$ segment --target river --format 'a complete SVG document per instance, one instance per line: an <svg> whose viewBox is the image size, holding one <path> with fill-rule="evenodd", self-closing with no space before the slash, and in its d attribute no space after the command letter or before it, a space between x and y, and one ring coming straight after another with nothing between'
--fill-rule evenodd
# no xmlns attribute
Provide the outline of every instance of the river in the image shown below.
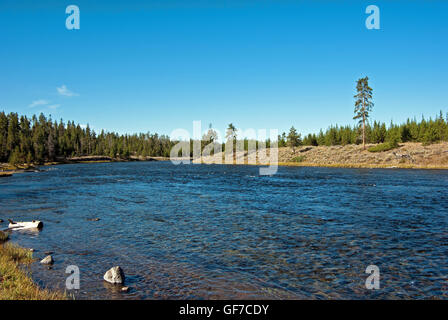
<svg viewBox="0 0 448 320"><path fill-rule="evenodd" d="M55 262L51 270L37 262L31 266L33 279L43 287L65 290L66 266L77 265L80 271L80 289L71 293L78 299L389 299L448 298L448 171L439 170L369 169L281 167L274 176L259 176L257 166L209 165L176 165L162 162L141 162L74 164L43 167L43 172L23 173L0 179L0 220L9 218L19 221L42 220L45 227L39 232L12 232L10 241L35 249L34 257L42 259L47 251L52 251ZM104 272L116 265L122 266L130 292L124 294L115 286L105 283L102 279ZM380 290L367 290L365 284L368 265L378 266L380 273ZM0 227L7 228L5 221Z"/></svg>

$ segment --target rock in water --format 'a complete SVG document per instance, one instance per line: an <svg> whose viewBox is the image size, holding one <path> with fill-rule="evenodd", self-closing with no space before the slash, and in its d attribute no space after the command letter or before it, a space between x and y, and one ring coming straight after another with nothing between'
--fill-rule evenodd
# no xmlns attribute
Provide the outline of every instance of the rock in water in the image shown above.
<svg viewBox="0 0 448 320"><path fill-rule="evenodd" d="M107 271L104 276L103 279L108 282L114 284L123 284L124 282L124 278L125 278L124 274L122 270L119 266L115 266Z"/></svg>
<svg viewBox="0 0 448 320"><path fill-rule="evenodd" d="M42 264L45 264L50 265L54 263L54 261L51 255L49 255L47 256L39 262Z"/></svg>

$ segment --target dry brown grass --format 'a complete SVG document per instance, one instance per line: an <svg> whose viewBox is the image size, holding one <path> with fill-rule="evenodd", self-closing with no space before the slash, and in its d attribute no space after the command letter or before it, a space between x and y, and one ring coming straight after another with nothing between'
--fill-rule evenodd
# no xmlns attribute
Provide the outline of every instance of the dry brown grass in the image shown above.
<svg viewBox="0 0 448 320"><path fill-rule="evenodd" d="M0 300L62 300L66 299L66 295L63 293L39 288L32 280L25 270L19 266L26 266L32 263L34 260L31 252L27 249L22 248L16 245L7 243L8 244L0 244Z"/></svg>
<svg viewBox="0 0 448 320"><path fill-rule="evenodd" d="M0 231L0 244L8 240L9 238L9 234L6 232Z"/></svg>
<svg viewBox="0 0 448 320"><path fill-rule="evenodd" d="M0 163L0 172L7 171L12 171L17 169L17 167L12 165L8 163Z"/></svg>
<svg viewBox="0 0 448 320"><path fill-rule="evenodd" d="M316 147L305 146L298 148L293 153L292 149L287 147L278 149L278 164L292 166L311 166L334 167L361 168L410 168L433 169L448 169L448 142L441 143L425 146L420 143L402 143L398 148L391 150L373 153L363 149L362 145L330 146L320 146ZM239 152L236 157L238 161L233 164L250 164L265 165L270 163L269 152L265 155L257 151L257 163L248 163L248 157L247 153ZM202 163L213 163L212 157L202 157ZM375 145L369 144L366 149ZM300 162L294 161L300 158ZM199 162L199 159L194 161Z"/></svg>

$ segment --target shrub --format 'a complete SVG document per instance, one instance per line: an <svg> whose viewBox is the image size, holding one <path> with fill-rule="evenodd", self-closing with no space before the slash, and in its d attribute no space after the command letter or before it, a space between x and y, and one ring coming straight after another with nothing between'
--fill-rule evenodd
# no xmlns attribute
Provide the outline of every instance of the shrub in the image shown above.
<svg viewBox="0 0 448 320"><path fill-rule="evenodd" d="M298 157L294 157L292 160L292 162L303 162L305 160L305 156L296 156Z"/></svg>
<svg viewBox="0 0 448 320"><path fill-rule="evenodd" d="M398 143L396 142L388 142L380 144L371 147L369 148L368 149L369 152L381 152L388 151L394 149L398 147Z"/></svg>
<svg viewBox="0 0 448 320"><path fill-rule="evenodd" d="M388 144L390 149L397 148L401 139L401 134L396 129L389 134L388 139L387 139L385 144ZM386 151L385 149L384 151Z"/></svg>

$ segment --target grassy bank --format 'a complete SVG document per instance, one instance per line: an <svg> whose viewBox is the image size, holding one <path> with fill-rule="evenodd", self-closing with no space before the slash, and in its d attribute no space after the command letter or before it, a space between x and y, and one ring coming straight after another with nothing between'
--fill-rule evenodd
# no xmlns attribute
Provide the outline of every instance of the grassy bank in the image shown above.
<svg viewBox="0 0 448 320"><path fill-rule="evenodd" d="M441 142L428 145L420 143L409 142L393 145L388 143L378 144L368 144L365 151L361 145L315 146L304 146L293 149L286 147L272 149L278 152L278 165L289 166L328 167L357 168L404 168L427 169L448 169L448 142ZM63 161L55 162L47 162L43 165L53 165L73 163L127 162L132 161L162 161L171 159L163 157L131 157L127 159L111 158L103 156L71 157ZM0 171L0 175L8 176L13 173L24 172L28 170L36 170L38 167L18 168L14 172L9 164L0 164ZM238 152L232 164L254 164L249 158L253 159L254 155L246 152ZM267 165L272 160L268 157L270 152L269 148L266 153L257 151L255 156L257 165ZM214 156L205 156L200 159L193 160L194 163L216 163ZM215 155L222 158L222 163L226 163L224 153ZM180 160L185 158L176 158Z"/></svg>
<svg viewBox="0 0 448 320"><path fill-rule="evenodd" d="M436 143L438 144L425 145L421 143L402 143L395 146L391 146L387 144L368 145L365 151L361 145L327 146L304 146L293 149L284 147L263 152L257 151L256 154L245 152L237 152L235 164L255 164L248 161L250 159L257 159L256 165L265 165L271 162L269 155L271 151L278 152L278 165L289 166L324 167L361 168L404 168L427 169L448 169L448 142ZM194 162L211 163L215 163L214 157L202 157L204 158L194 160ZM224 154L217 154L217 159L221 156L224 160Z"/></svg>
<svg viewBox="0 0 448 320"><path fill-rule="evenodd" d="M0 244L6 242L8 240L9 236L9 234L5 232L1 231L0 232Z"/></svg>
<svg viewBox="0 0 448 320"><path fill-rule="evenodd" d="M48 290L39 288L33 281L23 267L29 266L34 260L30 251L13 244L7 243L2 243L0 242L0 300L62 300L66 299L66 294L59 292L55 292Z"/></svg>
<svg viewBox="0 0 448 320"><path fill-rule="evenodd" d="M382 169L380 168L387 169L435 169L448 170L448 165L425 165L403 164L390 165L386 164L373 164L357 163L353 163L345 164L347 163L320 164L303 162L299 163L295 162L279 162L278 165L281 166L286 166L309 167L318 167L341 168L361 168Z"/></svg>

